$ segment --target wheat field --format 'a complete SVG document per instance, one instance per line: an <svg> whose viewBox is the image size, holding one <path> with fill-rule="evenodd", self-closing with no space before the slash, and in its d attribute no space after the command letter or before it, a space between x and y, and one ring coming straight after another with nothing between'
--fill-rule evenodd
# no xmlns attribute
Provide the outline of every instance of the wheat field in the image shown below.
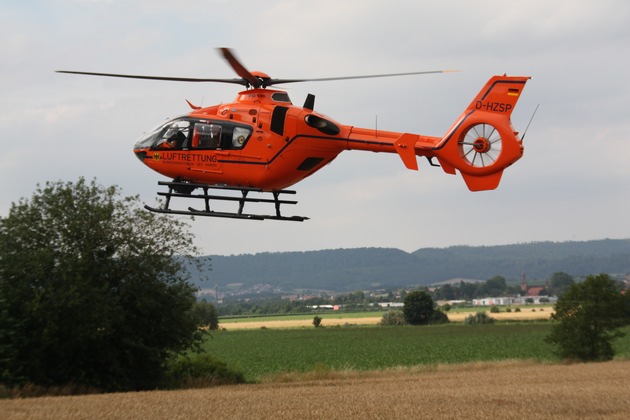
<svg viewBox="0 0 630 420"><path fill-rule="evenodd" d="M313 327L312 319L293 319L289 320L280 319L276 320L257 321L241 320L235 322L220 323L220 328L224 328L229 330L242 329L275 328L284 328ZM490 317L503 321L525 321L549 319L552 313L554 312L552 307L544 307L532 310L532 308L525 308L520 312L508 312L494 313L486 312ZM323 318L322 325L330 327L335 326L343 326L348 324L355 325L373 325L378 324L381 320L381 316L359 317L350 317L339 316ZM476 311L469 311L465 312L449 312L447 315L451 322L463 322L466 317L476 313Z"/></svg>
<svg viewBox="0 0 630 420"><path fill-rule="evenodd" d="M162 391L62 397L49 397L26 399L0 400L0 416L4 419L209 419L297 419L348 418L374 419L409 418L587 418L627 419L630 411L630 361L615 361L604 363L557 365L518 361L394 369L380 372L333 371L276 377L269 383L177 391Z"/></svg>

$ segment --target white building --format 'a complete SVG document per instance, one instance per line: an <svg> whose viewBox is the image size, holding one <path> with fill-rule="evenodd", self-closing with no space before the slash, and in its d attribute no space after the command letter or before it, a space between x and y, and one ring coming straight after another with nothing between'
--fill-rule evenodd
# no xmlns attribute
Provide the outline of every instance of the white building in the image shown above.
<svg viewBox="0 0 630 420"><path fill-rule="evenodd" d="M478 299L473 299L473 306L484 306L505 305L511 305L515 303L515 298L509 297L488 297L484 298Z"/></svg>
<svg viewBox="0 0 630 420"><path fill-rule="evenodd" d="M530 304L553 303L557 303L557 298L548 296L520 296L518 297L489 297L478 299L473 299L473 306L488 306L501 305L505 306L510 305L523 305Z"/></svg>

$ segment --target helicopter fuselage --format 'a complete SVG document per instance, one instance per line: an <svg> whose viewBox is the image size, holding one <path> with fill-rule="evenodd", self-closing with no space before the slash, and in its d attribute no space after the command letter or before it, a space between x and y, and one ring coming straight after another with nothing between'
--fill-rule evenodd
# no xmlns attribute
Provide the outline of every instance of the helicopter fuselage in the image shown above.
<svg viewBox="0 0 630 420"><path fill-rule="evenodd" d="M511 125L510 116L529 77L509 76L495 76L490 79L443 137L386 131L343 125L313 110L314 97L309 95L303 107L294 106L285 91L260 88L242 91L233 103L203 108L196 107L187 115L170 120L140 138L134 146L134 152L141 161L156 171L179 182L233 187L254 188L264 191L280 191L311 175L329 163L345 150L359 150L398 154L408 169L418 170L417 156L426 156L433 165L432 158L436 158L445 173L454 174L459 171L471 191L493 190L498 186L504 169L523 156L523 144Z"/></svg>
<svg viewBox="0 0 630 420"><path fill-rule="evenodd" d="M306 178L332 161L342 151L351 149L378 152L396 153L396 143L402 133L366 129L343 125L306 107L294 107L285 91L266 89L254 89L241 92L233 103L195 109L187 115L170 120L140 138L134 146L135 155L148 166L162 175L187 182L226 185L240 187L254 187L269 191L284 189ZM416 151L414 145L419 141L433 147L440 142L441 138L414 135L413 145L409 145L415 160Z"/></svg>

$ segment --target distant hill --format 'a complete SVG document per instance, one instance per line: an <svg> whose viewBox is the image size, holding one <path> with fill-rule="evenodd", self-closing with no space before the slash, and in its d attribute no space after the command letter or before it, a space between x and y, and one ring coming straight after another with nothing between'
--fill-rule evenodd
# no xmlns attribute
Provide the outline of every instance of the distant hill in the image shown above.
<svg viewBox="0 0 630 420"><path fill-rule="evenodd" d="M562 271L575 276L603 273L630 273L630 239L617 240L607 239L602 240L579 242L543 242L498 246L456 246L445 248L424 248L411 253L392 248L372 248L342 249L300 252L263 253L231 256L210 256L212 269L203 273L193 273L193 281L203 288L213 288L216 284L222 289L229 286L246 288L262 284L285 290L311 290L350 291L432 284L458 278L485 280L498 274L516 282L524 272L529 282L544 281L555 272Z"/></svg>

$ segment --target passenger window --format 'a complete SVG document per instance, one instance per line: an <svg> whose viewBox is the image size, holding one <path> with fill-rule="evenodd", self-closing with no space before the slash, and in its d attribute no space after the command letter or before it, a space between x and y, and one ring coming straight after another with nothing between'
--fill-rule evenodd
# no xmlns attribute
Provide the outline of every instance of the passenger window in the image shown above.
<svg viewBox="0 0 630 420"><path fill-rule="evenodd" d="M220 148L220 144L222 129L221 125L213 124L196 123L194 129L191 146L192 148L207 149L216 149Z"/></svg>
<svg viewBox="0 0 630 420"><path fill-rule="evenodd" d="M232 147L235 149L239 149L243 147L246 141L250 135L252 131L248 128L242 127L234 127L232 137Z"/></svg>

